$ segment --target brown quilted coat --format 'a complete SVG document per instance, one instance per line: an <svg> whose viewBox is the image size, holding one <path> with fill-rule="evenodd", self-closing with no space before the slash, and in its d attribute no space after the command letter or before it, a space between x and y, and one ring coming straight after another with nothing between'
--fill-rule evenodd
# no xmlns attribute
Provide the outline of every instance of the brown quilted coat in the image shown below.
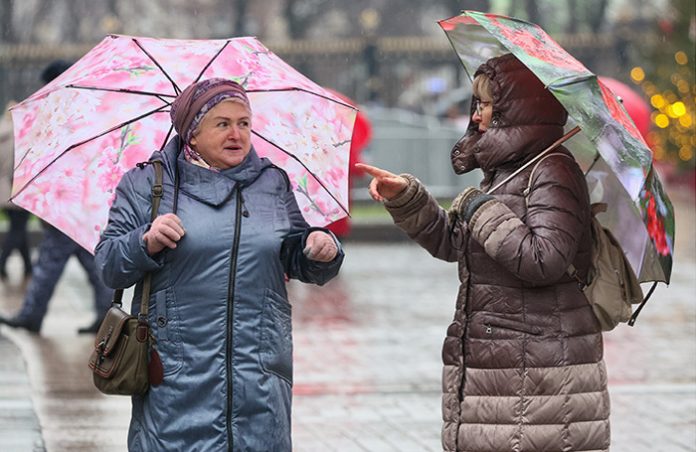
<svg viewBox="0 0 696 452"><path fill-rule="evenodd" d="M453 221L412 175L407 190L385 204L397 224L435 257L459 264L460 285L453 323L449 326L443 348L443 420L442 442L444 450L480 452L602 451L610 448L609 403L601 330L583 293L566 271L571 263L583 273L588 272L590 247L589 200L583 174L573 159L555 155L544 160L535 171L527 200L523 194L529 179L531 166L495 192L493 198L477 209L467 226L460 220ZM493 80L493 121L487 132L478 134L475 123L452 151L453 166L460 172L479 167L485 172L481 190L488 190L560 137L567 114L535 77L511 55L493 59L480 68Z"/></svg>

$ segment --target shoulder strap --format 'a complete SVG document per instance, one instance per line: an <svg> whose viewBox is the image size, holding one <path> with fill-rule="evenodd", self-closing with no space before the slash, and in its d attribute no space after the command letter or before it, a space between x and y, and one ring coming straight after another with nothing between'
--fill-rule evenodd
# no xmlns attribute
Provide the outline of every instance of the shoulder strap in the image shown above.
<svg viewBox="0 0 696 452"><path fill-rule="evenodd" d="M529 175L528 182L527 186L523 193L525 198L525 202L527 201L527 197L531 189L532 182L533 176L536 171L538 167L542 162L548 158L556 155L563 156L572 160L572 157L566 154L550 152L537 161Z"/></svg>
<svg viewBox="0 0 696 452"><path fill-rule="evenodd" d="M549 152L537 161L529 175L528 182L527 186L523 192L523 195L525 199L525 204L529 203L528 202L528 196L531 190L532 182L534 174L539 166L544 160L548 158L556 155L563 156L567 158L572 159L569 155L561 153L553 152ZM578 274L578 271L575 266L571 263L567 269L567 273L583 286L588 284L580 278Z"/></svg>
<svg viewBox="0 0 696 452"><path fill-rule="evenodd" d="M154 165L155 173L155 180L152 187L152 203L150 221L154 221L158 214L159 206L163 193L163 177L162 162L158 160L153 160L152 163ZM150 294L152 273L148 272L144 278L142 291L140 311L138 317L138 322L142 324L146 324L147 320L149 305L149 298Z"/></svg>
<svg viewBox="0 0 696 452"><path fill-rule="evenodd" d="M571 137L580 132L579 126L577 126L557 140L544 150L528 162L526 163L502 181L486 192L486 194L491 194L505 184L518 175L518 174L537 161L543 158L553 150Z"/></svg>
<svg viewBox="0 0 696 452"><path fill-rule="evenodd" d="M149 163L154 166L155 174L155 179L153 183L151 191L152 195L152 205L150 219L151 223L157 216L161 199L163 195L163 175L162 162L158 160L153 160ZM149 300L151 285L151 273L148 271L143 280L143 286L141 299L140 312L138 319L139 323L147 323L147 319L149 307ZM123 289L116 289L114 293L113 302L120 307L122 304Z"/></svg>

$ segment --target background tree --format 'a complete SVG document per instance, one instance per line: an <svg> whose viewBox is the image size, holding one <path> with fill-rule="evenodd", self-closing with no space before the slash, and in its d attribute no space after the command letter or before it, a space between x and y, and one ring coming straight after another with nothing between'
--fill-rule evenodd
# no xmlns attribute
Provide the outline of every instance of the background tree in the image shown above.
<svg viewBox="0 0 696 452"><path fill-rule="evenodd" d="M585 17L590 28L593 33L598 33L601 29L605 22L607 8L610 0L595 0L593 1L586 1L582 2L585 7Z"/></svg>
<svg viewBox="0 0 696 452"><path fill-rule="evenodd" d="M234 34L237 36L245 36L249 33L246 26L247 22L247 12L249 4L249 0L236 0L235 4L236 8L235 15L235 19Z"/></svg>
<svg viewBox="0 0 696 452"><path fill-rule="evenodd" d="M295 39L301 39L305 37L309 28L323 13L322 6L329 2L326 0L285 0L284 16L287 23L287 27L290 38Z"/></svg>
<svg viewBox="0 0 696 452"><path fill-rule="evenodd" d="M577 0L567 0L568 16L568 21L566 27L566 33L572 34L577 33L579 28L579 24L578 9Z"/></svg>
<svg viewBox="0 0 696 452"><path fill-rule="evenodd" d="M445 0L443 3L447 6L449 13L453 16L459 14L463 10L470 10L486 12L491 10L491 4L490 0Z"/></svg>
<svg viewBox="0 0 696 452"><path fill-rule="evenodd" d="M696 147L696 135L695 131L696 115L694 100L696 93L695 51L696 35L696 7L693 0L671 0L669 14L658 19L653 26L656 36L651 47L643 54L643 61L651 63L645 66L636 66L631 71L631 77L647 95L654 110L651 118L655 127L649 137L656 160L673 163L682 168L696 169L696 157L693 152Z"/></svg>
<svg viewBox="0 0 696 452"><path fill-rule="evenodd" d="M2 33L0 33L0 41L11 43L15 41L14 29L13 24L13 0L0 0L0 30L2 30Z"/></svg>

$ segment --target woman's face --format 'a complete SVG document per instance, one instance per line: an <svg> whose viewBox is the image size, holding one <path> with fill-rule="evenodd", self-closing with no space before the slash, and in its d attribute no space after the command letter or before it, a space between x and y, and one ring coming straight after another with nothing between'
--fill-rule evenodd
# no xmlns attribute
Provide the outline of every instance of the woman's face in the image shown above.
<svg viewBox="0 0 696 452"><path fill-rule="evenodd" d="M474 114L472 118L474 122L478 123L478 130L483 133L487 130L492 118L493 106L492 101L480 100L477 103Z"/></svg>
<svg viewBox="0 0 696 452"><path fill-rule="evenodd" d="M206 113L201 122L197 132L191 139L190 146L204 158L207 163L221 169L226 169L239 165L249 153L251 148L251 113L242 103L231 101L223 101Z"/></svg>

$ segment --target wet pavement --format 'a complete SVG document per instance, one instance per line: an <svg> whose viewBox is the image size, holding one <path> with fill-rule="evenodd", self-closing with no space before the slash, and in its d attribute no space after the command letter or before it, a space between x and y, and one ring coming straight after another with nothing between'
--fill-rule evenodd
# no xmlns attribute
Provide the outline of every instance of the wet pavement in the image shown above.
<svg viewBox="0 0 696 452"><path fill-rule="evenodd" d="M346 260L340 277L321 289L293 282L289 286L294 309L295 369L293 432L296 452L322 451L440 451L440 347L452 314L457 287L455 265L436 261L420 248L406 243L377 244L352 241L346 244ZM77 336L76 329L92 322L91 303L86 276L73 259L57 289L40 336L0 326L0 451L125 451L130 405L129 398L100 395L92 386L87 361L93 336ZM605 336L612 405L612 452L696 451L696 241L692 240L696 219L693 197L675 201L678 231L672 285L659 286L634 328L623 325ZM0 286L0 313L13 313L21 301L20 261L11 260L10 283Z"/></svg>

